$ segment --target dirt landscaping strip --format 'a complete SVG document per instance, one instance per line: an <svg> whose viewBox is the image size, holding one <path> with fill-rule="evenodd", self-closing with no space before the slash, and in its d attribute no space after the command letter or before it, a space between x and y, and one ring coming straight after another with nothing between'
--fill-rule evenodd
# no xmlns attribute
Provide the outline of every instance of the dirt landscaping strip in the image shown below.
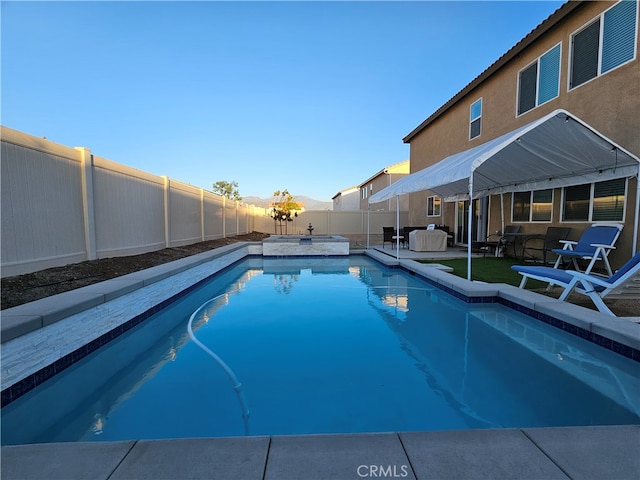
<svg viewBox="0 0 640 480"><path fill-rule="evenodd" d="M148 253L130 256L106 258L51 268L31 273L1 279L1 309L9 308L50 296L114 278L220 247L242 241L261 241L270 235L257 232L248 234L212 240L184 246L168 248Z"/></svg>

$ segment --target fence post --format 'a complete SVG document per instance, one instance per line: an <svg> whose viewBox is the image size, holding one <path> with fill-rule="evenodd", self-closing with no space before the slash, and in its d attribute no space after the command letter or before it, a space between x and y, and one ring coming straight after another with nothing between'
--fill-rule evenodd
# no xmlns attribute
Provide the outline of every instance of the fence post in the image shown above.
<svg viewBox="0 0 640 480"><path fill-rule="evenodd" d="M164 194L163 198L164 218L164 228L165 244L165 248L169 248L171 243L170 232L170 178L167 176L161 176L164 180Z"/></svg>
<svg viewBox="0 0 640 480"><path fill-rule="evenodd" d="M81 155L81 182L85 245L87 260L93 260L97 259L96 243L95 224L93 169L93 157L90 150L84 147L76 147L75 149L79 151Z"/></svg>
<svg viewBox="0 0 640 480"><path fill-rule="evenodd" d="M200 188L200 210L201 232L201 241L204 242L205 240L205 193L203 188Z"/></svg>
<svg viewBox="0 0 640 480"><path fill-rule="evenodd" d="M222 199L222 238L226 238L226 198L223 194Z"/></svg>

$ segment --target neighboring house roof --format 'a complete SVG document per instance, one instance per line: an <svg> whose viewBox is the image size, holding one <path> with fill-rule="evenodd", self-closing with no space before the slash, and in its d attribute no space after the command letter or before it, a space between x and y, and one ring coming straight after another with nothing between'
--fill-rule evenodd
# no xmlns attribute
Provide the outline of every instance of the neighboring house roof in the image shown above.
<svg viewBox="0 0 640 480"><path fill-rule="evenodd" d="M332 200L342 195L346 195L350 193L356 192L359 190L359 186L356 185L342 190L335 194L332 198Z"/></svg>
<svg viewBox="0 0 640 480"><path fill-rule="evenodd" d="M382 175L387 174L410 174L410 160L406 160L388 166L379 171L360 184L358 188L370 182L374 179Z"/></svg>
<svg viewBox="0 0 640 480"><path fill-rule="evenodd" d="M454 105L474 89L485 81L523 51L575 10L587 2L570 0L559 8L495 62L437 110L406 136L402 139L404 143L410 143L410 141L430 124L445 113Z"/></svg>

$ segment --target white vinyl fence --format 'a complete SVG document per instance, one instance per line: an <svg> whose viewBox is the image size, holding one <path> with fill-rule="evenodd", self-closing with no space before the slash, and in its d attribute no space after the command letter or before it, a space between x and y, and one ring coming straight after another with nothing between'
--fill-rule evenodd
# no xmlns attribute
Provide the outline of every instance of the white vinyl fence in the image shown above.
<svg viewBox="0 0 640 480"><path fill-rule="evenodd" d="M301 213L285 226L283 233L299 235L307 235L309 223L313 228L313 235L344 235L350 237L359 237L364 243L369 228L372 236L379 242L382 237L382 226L395 227L396 221L396 212L373 211L369 213L365 211L338 211L326 210L324 211L305 211ZM267 216L254 219L257 231L274 234L280 234L280 227L276 229L274 220ZM408 212L400 212L400 228L408 224Z"/></svg>
<svg viewBox="0 0 640 480"><path fill-rule="evenodd" d="M265 209L229 200L217 194L162 176L153 175L94 155L86 148L70 148L1 126L1 275L5 277L93 259L136 254L252 232L275 233L274 223ZM372 233L380 234L383 226L395 225L395 212L381 212L305 211L288 224L288 233L306 234L309 222L314 227L313 234L329 234L366 236L368 222ZM402 223L406 223L407 213L401 212Z"/></svg>

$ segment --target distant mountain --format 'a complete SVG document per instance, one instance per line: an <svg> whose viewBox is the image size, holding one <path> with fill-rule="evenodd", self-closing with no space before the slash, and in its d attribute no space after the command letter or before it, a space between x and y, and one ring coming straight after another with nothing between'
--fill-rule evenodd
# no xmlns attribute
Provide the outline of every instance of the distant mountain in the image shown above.
<svg viewBox="0 0 640 480"><path fill-rule="evenodd" d="M304 204L305 210L332 210L333 206L333 203L324 201L316 200L303 195L294 195L294 201ZM273 201L275 201L275 197L264 198L253 196L247 196L242 198L242 201L247 204L252 204L259 207L268 208Z"/></svg>
<svg viewBox="0 0 640 480"><path fill-rule="evenodd" d="M301 195L299 196L294 196L294 200L304 204L306 210L332 210L333 206L333 202L317 200L306 196Z"/></svg>

